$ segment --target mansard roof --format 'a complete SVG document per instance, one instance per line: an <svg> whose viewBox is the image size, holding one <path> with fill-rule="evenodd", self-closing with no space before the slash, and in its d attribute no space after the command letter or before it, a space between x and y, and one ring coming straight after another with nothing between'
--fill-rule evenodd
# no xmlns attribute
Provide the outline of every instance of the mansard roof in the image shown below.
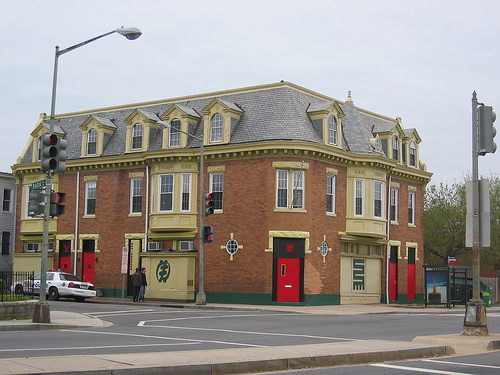
<svg viewBox="0 0 500 375"><path fill-rule="evenodd" d="M172 105L176 105L184 111L200 118L192 134L201 140L205 119L202 114L204 109L216 99L233 109L243 112L232 130L230 144L240 144L267 141L297 141L323 144L323 137L318 131L308 114L312 108L322 109L327 108L336 101L346 116L341 119L343 140L341 143L344 150L355 153L366 154L374 153L370 140L373 136L374 129L390 129L398 124L397 120L360 109L350 100L343 102L288 82L279 83L198 95L174 99L120 106L56 116L56 127L65 131L68 142L68 160L81 158L82 136L81 125L88 121L90 116L107 126L112 126L116 129L107 141L102 156L122 155L125 151L127 132L126 120L134 111L139 110L148 118L156 118L166 112ZM149 151L161 151L161 142L154 142L150 140ZM199 147L199 141L190 136L187 147ZM161 135L154 133L154 139L161 139ZM168 131L162 127L159 127L158 132ZM27 156L23 154L25 163L29 162Z"/></svg>

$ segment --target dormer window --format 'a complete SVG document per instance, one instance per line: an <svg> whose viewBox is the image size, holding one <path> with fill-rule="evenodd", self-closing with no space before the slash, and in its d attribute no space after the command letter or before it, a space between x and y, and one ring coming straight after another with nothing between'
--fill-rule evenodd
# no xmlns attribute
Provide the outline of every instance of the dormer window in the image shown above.
<svg viewBox="0 0 500 375"><path fill-rule="evenodd" d="M336 120L334 116L330 116L329 121L329 142L330 144L337 145L337 124Z"/></svg>
<svg viewBox="0 0 500 375"><path fill-rule="evenodd" d="M211 121L210 136L210 142L220 142L222 141L223 129L223 119L221 113L217 113L212 117Z"/></svg>
<svg viewBox="0 0 500 375"><path fill-rule="evenodd" d="M87 155L96 155L97 151L97 131L94 129L90 129L87 134Z"/></svg>
<svg viewBox="0 0 500 375"><path fill-rule="evenodd" d="M179 147L180 145L180 133L181 123L179 119L173 119L170 124L171 126L169 130L169 147Z"/></svg>
<svg viewBox="0 0 500 375"><path fill-rule="evenodd" d="M344 114L339 104L335 101L331 102L323 102L310 104L307 110L307 113L312 121L314 127L318 134L323 140L324 144L339 147L341 147L341 141L339 137L342 125L341 120L344 116Z"/></svg>
<svg viewBox="0 0 500 375"><path fill-rule="evenodd" d="M204 144L208 145L213 143L224 144L230 143L232 134L238 122L243 114L243 110L235 104L215 97L202 111L204 118Z"/></svg>
<svg viewBox="0 0 500 375"><path fill-rule="evenodd" d="M135 124L132 130L132 150L135 150L142 149L143 139L143 128L142 124L138 123L136 124Z"/></svg>
<svg viewBox="0 0 500 375"><path fill-rule="evenodd" d="M414 142L411 142L410 145L410 166L415 167L416 167L416 146Z"/></svg>
<svg viewBox="0 0 500 375"><path fill-rule="evenodd" d="M397 136L395 136L393 137L392 146L392 158L395 160L399 160L399 140Z"/></svg>

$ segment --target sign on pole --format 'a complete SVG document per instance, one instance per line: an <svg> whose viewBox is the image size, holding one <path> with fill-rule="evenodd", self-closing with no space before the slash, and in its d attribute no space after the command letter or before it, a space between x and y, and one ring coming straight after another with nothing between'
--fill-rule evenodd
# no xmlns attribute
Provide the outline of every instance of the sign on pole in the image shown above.
<svg viewBox="0 0 500 375"><path fill-rule="evenodd" d="M122 248L121 267L121 272L122 274L126 274L127 273L128 263L128 254L129 252L128 247L124 247Z"/></svg>

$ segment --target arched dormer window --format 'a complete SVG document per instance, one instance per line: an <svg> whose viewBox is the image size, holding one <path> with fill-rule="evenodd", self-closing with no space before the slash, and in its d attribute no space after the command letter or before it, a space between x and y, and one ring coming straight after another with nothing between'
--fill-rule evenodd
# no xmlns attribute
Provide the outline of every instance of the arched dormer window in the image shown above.
<svg viewBox="0 0 500 375"><path fill-rule="evenodd" d="M410 157L409 162L410 160L410 166L415 167L416 167L416 146L414 142L411 142L410 145Z"/></svg>
<svg viewBox="0 0 500 375"><path fill-rule="evenodd" d="M394 136L392 142L392 158L395 160L399 160L399 140L397 136Z"/></svg>
<svg viewBox="0 0 500 375"><path fill-rule="evenodd" d="M222 141L223 129L223 118L221 114L219 113L215 113L211 120L210 137L210 142L220 142Z"/></svg>
<svg viewBox="0 0 500 375"><path fill-rule="evenodd" d="M142 124L138 123L134 125L132 132L132 145L131 149L133 150L142 149L143 135L143 128Z"/></svg>
<svg viewBox="0 0 500 375"><path fill-rule="evenodd" d="M96 155L97 151L97 131L93 128L88 131L87 136L87 155Z"/></svg>
<svg viewBox="0 0 500 375"><path fill-rule="evenodd" d="M180 131L181 123L179 119L176 118L171 121L169 131L169 147L180 147Z"/></svg>
<svg viewBox="0 0 500 375"><path fill-rule="evenodd" d="M338 129L336 120L334 116L330 116L329 121L329 142L330 144L337 145L337 139Z"/></svg>

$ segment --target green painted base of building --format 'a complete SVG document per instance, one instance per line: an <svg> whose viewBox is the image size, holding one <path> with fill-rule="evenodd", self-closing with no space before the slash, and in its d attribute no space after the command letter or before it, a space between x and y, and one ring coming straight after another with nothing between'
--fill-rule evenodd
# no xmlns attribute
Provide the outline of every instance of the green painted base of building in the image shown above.
<svg viewBox="0 0 500 375"><path fill-rule="evenodd" d="M396 300L388 302L391 304L407 304L424 305L425 301L425 295L423 294L416 294L415 296L415 300L408 300L407 295L408 294L398 294ZM381 303L387 303L386 295L384 293L381 298Z"/></svg>

